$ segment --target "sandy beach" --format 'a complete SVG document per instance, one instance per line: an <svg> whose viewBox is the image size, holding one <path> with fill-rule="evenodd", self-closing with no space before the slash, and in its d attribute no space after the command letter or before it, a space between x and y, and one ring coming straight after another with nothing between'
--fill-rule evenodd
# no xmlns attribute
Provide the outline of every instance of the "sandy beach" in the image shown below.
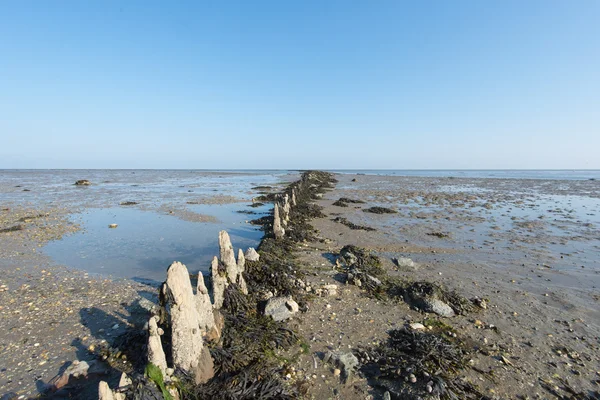
<svg viewBox="0 0 600 400"><path fill-rule="evenodd" d="M306 308L287 322L308 345L309 351L292 360L281 373L290 384L302 383L306 398L373 399L398 396L369 372L365 354L388 340L389 331L421 323L426 327L437 321L467 343L470 367L458 371L459 378L474 385L488 398L594 398L600 379L600 256L600 182L589 180L558 181L542 180L412 177L336 174L337 185L316 201L325 216L309 221L316 233L313 240L297 242L298 273L309 296ZM95 360L103 353L97 349L106 348L109 356L120 334L142 329L148 311L156 301L157 289L128 279L112 279L59 265L38 249L47 243L79 230L69 217L69 209L30 205L22 208L11 206L0 209L2 276L0 280L0 347L0 394L15 393L17 398L34 398L45 391L47 382L75 360ZM360 246L379 258L386 277L438 283L468 299L484 299L486 308L446 318L427 312L397 299L376 297L350 281L339 261L340 250L347 245ZM327 358L327 353L353 353L360 363L349 377ZM364 212L373 207L389 208L390 213ZM135 369L122 357L123 371ZM423 383L428 377L415 376L415 386ZM340 198L364 202L338 202ZM117 373L107 379L118 379Z"/></svg>

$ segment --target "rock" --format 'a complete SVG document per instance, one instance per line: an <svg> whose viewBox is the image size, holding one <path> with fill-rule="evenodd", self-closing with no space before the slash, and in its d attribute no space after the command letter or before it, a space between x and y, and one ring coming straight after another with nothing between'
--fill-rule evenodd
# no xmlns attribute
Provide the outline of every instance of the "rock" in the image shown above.
<svg viewBox="0 0 600 400"><path fill-rule="evenodd" d="M173 262L167 272L166 286L169 300L171 304L170 309L170 318L172 330L172 353L174 366L194 375L196 383L202 383L214 376L214 371L212 367L212 359L208 362L200 328L200 317L196 308L197 304L192 288L187 268L179 262Z"/></svg>
<svg viewBox="0 0 600 400"><path fill-rule="evenodd" d="M487 309L487 303L485 299L482 299L477 297L472 299L471 298L471 302L477 306L482 309Z"/></svg>
<svg viewBox="0 0 600 400"><path fill-rule="evenodd" d="M383 400L391 400L391 395L389 391L386 391L383 396ZM353 179L353 181L356 181L356 179Z"/></svg>
<svg viewBox="0 0 600 400"><path fill-rule="evenodd" d="M87 186L91 185L91 182L88 180L77 180L75 183L75 185L80 186Z"/></svg>
<svg viewBox="0 0 600 400"><path fill-rule="evenodd" d="M291 296L285 297L273 297L268 300L265 309L265 315L269 315L276 321L282 321L290 318L299 311L299 307L297 303L293 300Z"/></svg>
<svg viewBox="0 0 600 400"><path fill-rule="evenodd" d="M259 261L260 257L260 256L256 251L254 248L250 247L251 248L248 248L245 254L245 259L249 261L253 261L254 262Z"/></svg>
<svg viewBox="0 0 600 400"><path fill-rule="evenodd" d="M215 327L215 321L213 313L213 308L208 291L205 285L202 272L199 272L197 281L196 300L196 307L199 317L199 325L202 335L204 336Z"/></svg>
<svg viewBox="0 0 600 400"><path fill-rule="evenodd" d="M105 381L101 381L99 384L98 390L99 400L114 400L113 392L111 390L108 385Z"/></svg>
<svg viewBox="0 0 600 400"><path fill-rule="evenodd" d="M117 228L118 226L118 224L112 223L114 224L109 224L108 227L112 229Z"/></svg>
<svg viewBox="0 0 600 400"><path fill-rule="evenodd" d="M345 248L339 253L342 259L342 260L348 267L354 265L358 262L358 258L351 252Z"/></svg>
<svg viewBox="0 0 600 400"><path fill-rule="evenodd" d="M341 353L328 351L325 355L323 359L324 362L331 362L342 370L342 376L346 381L354 371L359 365L359 361L355 355L351 352L345 353Z"/></svg>
<svg viewBox="0 0 600 400"><path fill-rule="evenodd" d="M91 375L101 375L106 373L106 366L95 360L89 362L76 360L60 375L56 376L50 380L47 386L49 390L54 391L58 390L69 384L71 384L75 381L81 379L86 379Z"/></svg>
<svg viewBox="0 0 600 400"><path fill-rule="evenodd" d="M337 294L338 286L334 284L328 284L321 287L322 293L323 293L328 296L336 296Z"/></svg>
<svg viewBox="0 0 600 400"><path fill-rule="evenodd" d="M412 330L424 330L425 328L425 326L423 324L419 323L412 323L409 325Z"/></svg>
<svg viewBox="0 0 600 400"><path fill-rule="evenodd" d="M215 309L219 309L222 307L224 299L224 293L227 286L228 286L227 277L222 275L219 271L219 260L215 257L214 257L211 264L211 270L213 293L213 306Z"/></svg>
<svg viewBox="0 0 600 400"><path fill-rule="evenodd" d="M432 312L441 316L446 317L452 317L456 315L453 310L449 305L442 301L438 299L432 298L427 298L423 300L424 305L423 310L427 312Z"/></svg>
<svg viewBox="0 0 600 400"><path fill-rule="evenodd" d="M240 288L241 292L246 295L248 294L248 290L246 281L243 274L245 270L245 257L243 252L242 249L239 249L238 253L237 268L238 272L237 279L237 283Z"/></svg>
<svg viewBox="0 0 600 400"><path fill-rule="evenodd" d="M413 269L418 267L416 266L418 266L412 259L404 257L401 257L397 258L393 258L392 260L395 265L400 268L409 268Z"/></svg>
<svg viewBox="0 0 600 400"><path fill-rule="evenodd" d="M228 278L230 282L235 283L237 280L238 270L233 247L231 243L230 238L228 234L225 230L221 230L219 234L220 260L225 266Z"/></svg>
<svg viewBox="0 0 600 400"><path fill-rule="evenodd" d="M149 335L148 340L148 362L154 364L161 370L164 376L167 366L166 358L158 330L157 317L150 317L148 325L148 331Z"/></svg>
<svg viewBox="0 0 600 400"><path fill-rule="evenodd" d="M298 205L297 204L296 196L295 193L295 189L292 189L291 201L291 205L294 206Z"/></svg>
<svg viewBox="0 0 600 400"><path fill-rule="evenodd" d="M276 239L281 239L285 236L285 231L281 225L281 221L279 207L277 203L275 203L274 208L274 216L273 231Z"/></svg>
<svg viewBox="0 0 600 400"><path fill-rule="evenodd" d="M133 384L130 378L124 373L122 373L119 383L119 388L125 388ZM115 392L114 395L114 400L127 400L125 394L119 392Z"/></svg>

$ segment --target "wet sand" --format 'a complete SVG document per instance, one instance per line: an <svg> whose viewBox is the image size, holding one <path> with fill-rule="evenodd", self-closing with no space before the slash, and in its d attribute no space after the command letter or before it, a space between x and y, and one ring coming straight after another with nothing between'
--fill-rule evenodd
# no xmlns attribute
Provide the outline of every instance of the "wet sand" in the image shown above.
<svg viewBox="0 0 600 400"><path fill-rule="evenodd" d="M298 324L299 331L310 340L313 356L329 351L351 351L386 341L388 330L432 317L406 305L368 298L357 286L346 285L335 266L335 255L344 245L353 244L372 250L381 257L389 274L415 280L439 282L469 298L477 297L490 300L488 309L480 313L443 319L479 349L471 362L475 369L464 372L464 378L480 387L492 398L552 398L551 394L541 386L544 381L560 387L558 377L566 379L573 388L582 392L597 390L600 382L600 289L600 264L599 183L594 181L542 181L479 179L463 179L337 175L340 183L319 202L327 217L311 221L322 239L306 246L303 256L309 283L313 288L335 283L340 289L335 297L317 297ZM298 364L299 373L313 382L310 393L316 398L363 399L370 396L380 399L383 394L358 375L344 385L331 365L317 362L310 355ZM377 231L354 230L332 220L340 216L357 225L372 227ZM397 214L372 214L361 211L374 205L395 209ZM347 208L331 205L340 197L363 200L366 204L349 204ZM417 265L397 267L391 258L411 258ZM575 200L584 216L572 217Z"/></svg>

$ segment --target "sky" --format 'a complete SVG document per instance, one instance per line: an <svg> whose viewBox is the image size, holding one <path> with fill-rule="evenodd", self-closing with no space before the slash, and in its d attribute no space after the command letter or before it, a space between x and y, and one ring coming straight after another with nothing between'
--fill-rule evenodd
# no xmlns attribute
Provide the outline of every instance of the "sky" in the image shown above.
<svg viewBox="0 0 600 400"><path fill-rule="evenodd" d="M54 1L0 0L0 168L115 168L304 169L600 169L600 1L529 0L451 1L352 0L302 1Z"/></svg>

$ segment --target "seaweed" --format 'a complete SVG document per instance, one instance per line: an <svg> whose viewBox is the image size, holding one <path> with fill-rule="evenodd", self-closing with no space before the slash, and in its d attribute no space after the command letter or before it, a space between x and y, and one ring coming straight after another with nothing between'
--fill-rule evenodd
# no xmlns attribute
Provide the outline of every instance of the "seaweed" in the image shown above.
<svg viewBox="0 0 600 400"><path fill-rule="evenodd" d="M474 385L457 378L458 373L468 367L469 352L460 339L451 339L439 334L426 332L417 332L405 328L390 330L388 341L373 348L359 350L358 355L362 362L361 370L372 382L394 394L396 398L409 399L415 399L427 396L436 396L442 399L487 399Z"/></svg>
<svg viewBox="0 0 600 400"><path fill-rule="evenodd" d="M41 214L26 216L18 219L18 222L22 222L26 223L31 221L32 220L47 217L50 215L46 213L41 213Z"/></svg>
<svg viewBox="0 0 600 400"><path fill-rule="evenodd" d="M140 204L138 202L132 201L124 201L126 202L121 202L120 205L123 206L128 206Z"/></svg>
<svg viewBox="0 0 600 400"><path fill-rule="evenodd" d="M368 274L378 277L385 275L385 271L381 266L381 259L364 248L352 245L345 245L340 251L339 255L342 261L349 267L353 267L358 268Z"/></svg>
<svg viewBox="0 0 600 400"><path fill-rule="evenodd" d="M386 271L381 267L381 259L367 250L353 245L346 245L339 252L338 263L347 275L347 282L359 286L367 291L369 295L381 299L385 298L401 300L424 311L430 312L429 305L431 300L438 300L448 305L457 314L465 315L476 310L475 304L455 291L449 290L440 284L424 281L415 282L399 278L388 276Z"/></svg>
<svg viewBox="0 0 600 400"><path fill-rule="evenodd" d="M377 207L372 207L365 209L362 210L365 212L379 214L394 214L398 212L389 208L381 207L379 207L375 206Z"/></svg>
<svg viewBox="0 0 600 400"><path fill-rule="evenodd" d="M429 236L434 236L440 238L446 238L450 237L450 235L446 233L440 232L431 232L426 234Z"/></svg>
<svg viewBox="0 0 600 400"><path fill-rule="evenodd" d="M343 197L332 203L332 205L342 207L348 207L348 205L349 203L354 204L364 204L365 202L361 200L356 200Z"/></svg>
<svg viewBox="0 0 600 400"><path fill-rule="evenodd" d="M26 229L23 227L24 226L19 224L8 228L0 229L0 233L5 233L19 231Z"/></svg>
<svg viewBox="0 0 600 400"><path fill-rule="evenodd" d="M320 207L311 203L315 195L324 192L334 182L331 174L312 171L303 172L300 181L293 183L286 188L283 194L276 193L260 196L260 201L276 201L295 190L297 205L291 208L285 236L276 240L273 233L273 214L251 221L254 225L260 225L265 234L258 248L260 259L256 261L246 260L244 276L249 294L244 296L237 284L231 284L227 287L221 312L224 319L222 335L218 343L209 343L209 349L214 363L215 377L205 384L196 385L192 378L181 371L175 372L181 383L180 390L182 399L295 399L300 397L300 388L289 384L282 378L290 361L277 355L277 351L304 342L294 330L288 328L285 322L278 322L260 312L266 298L273 296L292 296L303 310L306 306L307 293L300 284L303 277L296 255L299 241L314 239L314 228L307 222L312 218L324 216Z"/></svg>
<svg viewBox="0 0 600 400"><path fill-rule="evenodd" d="M376 231L376 229L371 227L358 225L351 222L346 219L347 218L341 217L337 217L332 220L332 221L340 223L348 227L353 230L355 230Z"/></svg>

